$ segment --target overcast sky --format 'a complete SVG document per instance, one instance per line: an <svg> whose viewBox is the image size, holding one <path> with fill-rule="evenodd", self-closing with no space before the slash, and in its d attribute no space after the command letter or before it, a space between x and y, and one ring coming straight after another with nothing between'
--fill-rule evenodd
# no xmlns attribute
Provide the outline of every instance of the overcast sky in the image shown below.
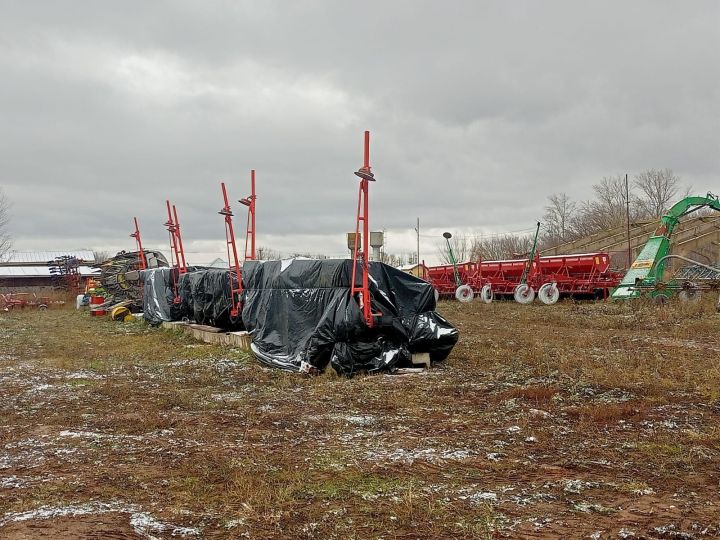
<svg viewBox="0 0 720 540"><path fill-rule="evenodd" d="M16 249L135 249L130 234L132 217L137 215L147 247L166 247L164 199L177 203L189 259L197 264L225 254L219 181L227 182L233 201L248 194L250 168L258 171L258 243L285 252L304 250L345 255L343 232L353 229L358 179L351 173L361 165L363 130L372 132L371 161L378 181L371 185L371 227L388 231L388 252L414 251L414 222L419 215L423 229L422 250L432 260L436 239L443 230L467 235L528 229L541 216L547 195L563 190L579 200L591 196L591 185L606 175L669 167L701 193L720 188L720 1L673 2L367 1L72 1L0 1L0 184L13 204L11 228Z"/></svg>

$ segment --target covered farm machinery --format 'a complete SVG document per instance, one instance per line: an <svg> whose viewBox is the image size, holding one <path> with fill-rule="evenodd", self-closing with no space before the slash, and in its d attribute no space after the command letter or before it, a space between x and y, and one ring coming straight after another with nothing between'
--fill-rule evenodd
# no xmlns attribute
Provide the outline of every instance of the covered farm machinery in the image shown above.
<svg viewBox="0 0 720 540"><path fill-rule="evenodd" d="M350 376L358 372L386 371L445 359L458 339L458 331L436 311L433 289L427 282L382 263L369 261L369 185L376 179L370 165L370 133L365 131L363 165L354 173L359 179L354 250L351 259L289 259L270 261L255 261L255 170L251 174L251 195L238 201L248 208L244 261L240 262L228 189L221 182L222 206L219 214L223 217L228 265L226 269L193 267L186 264L176 207L167 202L168 220L165 224L169 234L172 267L141 270L144 318L152 323L187 320L228 330L247 330L252 338L251 349L259 361L277 368L306 373L322 372L329 363L338 373Z"/></svg>

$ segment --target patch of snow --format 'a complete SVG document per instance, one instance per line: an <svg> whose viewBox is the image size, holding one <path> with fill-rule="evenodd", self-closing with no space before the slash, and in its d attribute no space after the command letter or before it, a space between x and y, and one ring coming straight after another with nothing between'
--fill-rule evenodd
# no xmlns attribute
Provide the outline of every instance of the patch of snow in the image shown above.
<svg viewBox="0 0 720 540"><path fill-rule="evenodd" d="M45 383L41 384L39 384L30 388L27 392L30 393L38 393L53 387L53 385Z"/></svg>
<svg viewBox="0 0 720 540"><path fill-rule="evenodd" d="M225 523L225 528L227 529L236 528L234 527L242 526L246 524L246 522L245 518L241 518L237 519L234 519L230 520Z"/></svg>
<svg viewBox="0 0 720 540"><path fill-rule="evenodd" d="M196 528L177 526L156 520L149 514L145 512L134 512L130 518L130 523L135 532L151 540L158 539L150 533L168 533L172 536L188 537L189 536L200 536L200 531Z"/></svg>
<svg viewBox="0 0 720 540"><path fill-rule="evenodd" d="M489 501L495 501L499 498L495 492L478 492L471 495L466 498L474 502Z"/></svg>
<svg viewBox="0 0 720 540"><path fill-rule="evenodd" d="M472 455L472 451L465 449L448 449L439 451L433 448L407 450L402 448L399 448L390 452L379 450L366 451L365 456L370 459L375 460L383 458L389 461L396 462L401 462L407 464L411 464L415 461L424 461L432 463L441 463L450 460L461 460L466 459Z"/></svg>
<svg viewBox="0 0 720 540"><path fill-rule="evenodd" d="M340 416L337 418L342 419L351 424L364 426L372 424L376 422L376 418L371 415L350 415L346 416Z"/></svg>
<svg viewBox="0 0 720 540"><path fill-rule="evenodd" d="M150 540L160 540L151 533L168 533L172 536L187 537L200 535L200 531L195 528L177 526L159 521L147 513L142 511L139 506L118 501L104 502L94 502L64 506L43 506L34 510L22 512L11 512L4 515L0 520L0 529L11 522L20 522L32 520L43 520L59 518L112 513L123 513L130 514L130 524L136 533Z"/></svg>
<svg viewBox="0 0 720 540"><path fill-rule="evenodd" d="M82 379L95 380L99 380L104 378L103 376L95 372L87 370L79 370L65 375L65 378L70 379Z"/></svg>
<svg viewBox="0 0 720 540"><path fill-rule="evenodd" d="M13 489L27 487L30 483L18 477L13 475L8 477L0 478L0 488L9 489Z"/></svg>
<svg viewBox="0 0 720 540"><path fill-rule="evenodd" d="M574 479L570 480L566 480L563 489L563 491L567 493L578 494L588 488L596 487L599 485L595 482L589 482L578 479Z"/></svg>
<svg viewBox="0 0 720 540"><path fill-rule="evenodd" d="M58 437L81 438L88 438L95 439L108 438L112 438L115 436L95 432L85 431L74 431L64 430L58 433Z"/></svg>

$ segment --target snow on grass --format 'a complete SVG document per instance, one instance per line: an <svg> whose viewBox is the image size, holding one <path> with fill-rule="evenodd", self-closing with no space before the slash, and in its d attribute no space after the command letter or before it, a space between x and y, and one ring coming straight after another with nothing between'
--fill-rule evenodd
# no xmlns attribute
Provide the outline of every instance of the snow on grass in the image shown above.
<svg viewBox="0 0 720 540"><path fill-rule="evenodd" d="M130 514L129 522L137 534L149 540L154 540L158 538L153 534L162 533L168 533L174 537L188 537L200 535L200 530L196 528L178 526L157 520L148 513L142 511L139 506L118 501L102 502L93 501L86 503L64 506L43 506L34 510L22 512L10 512L0 518L0 529L10 523L34 520L46 520L69 517L73 518L82 516L112 513L123 513Z"/></svg>

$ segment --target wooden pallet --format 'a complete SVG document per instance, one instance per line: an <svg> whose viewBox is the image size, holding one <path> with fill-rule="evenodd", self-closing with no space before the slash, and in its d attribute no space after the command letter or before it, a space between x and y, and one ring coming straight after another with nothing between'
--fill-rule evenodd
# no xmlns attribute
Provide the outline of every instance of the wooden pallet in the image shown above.
<svg viewBox="0 0 720 540"><path fill-rule="evenodd" d="M207 343L218 345L234 347L249 352L251 340L248 332L244 331L227 332L215 327L203 325L180 322L163 322L161 327L182 332L187 334L200 341Z"/></svg>

